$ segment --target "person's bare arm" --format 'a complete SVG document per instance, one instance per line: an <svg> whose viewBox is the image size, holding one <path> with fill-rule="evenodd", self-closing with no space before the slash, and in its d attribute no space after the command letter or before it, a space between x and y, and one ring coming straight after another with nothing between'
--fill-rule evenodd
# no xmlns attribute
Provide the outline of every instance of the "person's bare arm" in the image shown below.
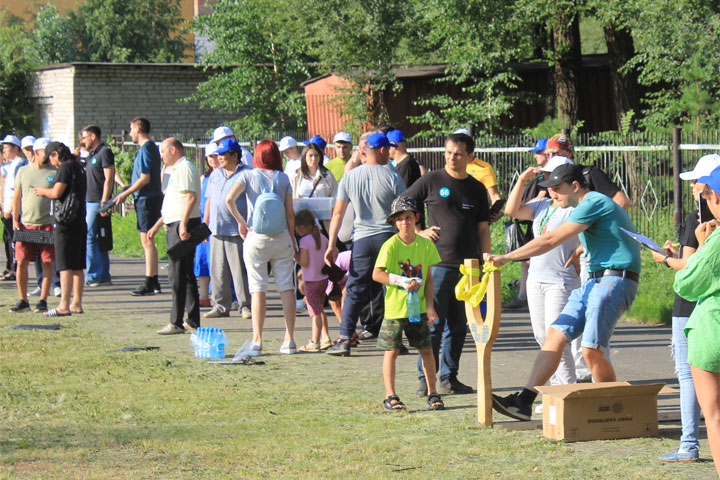
<svg viewBox="0 0 720 480"><path fill-rule="evenodd" d="M185 191L185 205L183 211L182 217L179 226L178 235L181 240L186 240L190 238L190 234L187 230L187 225L194 207L198 200L196 192L192 191Z"/></svg>
<svg viewBox="0 0 720 480"><path fill-rule="evenodd" d="M163 225L163 217L160 217L154 225L148 230L147 234L147 238L151 240L154 238L159 230Z"/></svg>
<svg viewBox="0 0 720 480"><path fill-rule="evenodd" d="M286 222L288 227L288 231L291 238L291 242L293 247L294 253L297 254L298 252L294 236L295 232L295 220L293 204L292 199L292 193L290 193L285 196L285 206Z"/></svg>
<svg viewBox="0 0 720 480"><path fill-rule="evenodd" d="M478 237L481 249L481 253L489 253L491 249L491 239L490 235L489 222L478 222L478 231L479 237Z"/></svg>
<svg viewBox="0 0 720 480"><path fill-rule="evenodd" d="M299 248L299 251L297 256L296 257L296 262L302 267L306 267L309 263L309 255L306 249L304 248Z"/></svg>
<svg viewBox="0 0 720 480"><path fill-rule="evenodd" d="M620 190L614 194L612 198L613 201L619 205L624 209L627 211L628 210L630 206L630 202L628 198L622 190Z"/></svg>
<svg viewBox="0 0 720 480"><path fill-rule="evenodd" d="M439 317L434 307L434 283L432 275L432 267L428 268L426 277L424 280L424 295L426 303L426 313L429 325L434 325L438 321Z"/></svg>
<svg viewBox="0 0 720 480"><path fill-rule="evenodd" d="M501 199L501 195L497 186L493 186L489 188L488 187L487 191L490 197L492 203L494 203L499 200Z"/></svg>
<svg viewBox="0 0 720 480"><path fill-rule="evenodd" d="M248 226L244 217L239 212L236 205L236 200L245 190L245 185L239 182L234 184L226 198L226 204L231 214L238 224L238 228L240 236L244 240L247 234Z"/></svg>
<svg viewBox="0 0 720 480"><path fill-rule="evenodd" d="M526 183L537 174L538 169L535 167L530 167L523 172L519 177L508 197L505 209L505 213L510 216L519 220L533 220L533 209L529 205L522 203L522 197Z"/></svg>
<svg viewBox="0 0 720 480"><path fill-rule="evenodd" d="M17 230L20 229L20 221L21 203L22 205L21 198L21 188L15 188L13 196L12 205L13 230Z"/></svg>
<svg viewBox="0 0 720 480"><path fill-rule="evenodd" d="M45 188L37 187L33 189L33 190L36 195L54 200L60 198L63 194L67 188L67 184L60 182L56 182L53 186L49 188Z"/></svg>
<svg viewBox="0 0 720 480"><path fill-rule="evenodd" d="M150 183L150 174L142 173L136 182L132 184L129 188L118 194L117 199L116 197L115 205L118 205L124 202L127 197Z"/></svg>
<svg viewBox="0 0 720 480"><path fill-rule="evenodd" d="M204 208L203 222L207 225L209 225L210 210L210 198L207 198Z"/></svg>
<svg viewBox="0 0 720 480"><path fill-rule="evenodd" d="M115 166L110 166L112 167L103 168L105 179L103 185L103 190L101 199L101 203L108 201L111 197L114 184L115 174Z"/></svg>
<svg viewBox="0 0 720 480"><path fill-rule="evenodd" d="M344 216L349 202L337 198L330 223L328 245L324 258L326 264L331 266L333 264L338 252L336 247L337 237Z"/></svg>
<svg viewBox="0 0 720 480"><path fill-rule="evenodd" d="M523 259L539 255L548 251L558 246L574 236L586 230L588 226L584 224L573 222L566 222L557 228L541 236L536 238L519 248L504 255L495 255L488 253L483 254L484 261L488 261L497 266L501 266L509 262Z"/></svg>

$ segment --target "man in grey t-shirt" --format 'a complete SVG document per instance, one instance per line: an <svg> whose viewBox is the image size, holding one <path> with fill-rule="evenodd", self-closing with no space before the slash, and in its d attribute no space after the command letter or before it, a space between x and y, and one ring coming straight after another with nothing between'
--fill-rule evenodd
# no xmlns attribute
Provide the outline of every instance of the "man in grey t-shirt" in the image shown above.
<svg viewBox="0 0 720 480"><path fill-rule="evenodd" d="M357 321L364 304L370 300L372 281L372 272L377 255L382 244L395 233L395 228L387 223L392 201L407 189L402 180L394 169L388 168L390 142L384 133L374 133L368 137L365 145L367 156L365 164L346 173L340 181L337 199L330 226L328 248L325 255L325 262L331 265L339 252L335 246L339 228L349 202L352 206L355 218L352 252L342 315L340 340L326 352L331 355L346 356L350 355L350 341L355 330Z"/></svg>

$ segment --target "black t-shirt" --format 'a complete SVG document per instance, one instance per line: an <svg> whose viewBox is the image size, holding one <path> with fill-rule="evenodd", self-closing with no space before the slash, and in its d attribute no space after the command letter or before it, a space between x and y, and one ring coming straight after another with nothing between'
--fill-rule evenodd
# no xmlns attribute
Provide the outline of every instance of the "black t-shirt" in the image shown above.
<svg viewBox="0 0 720 480"><path fill-rule="evenodd" d="M600 169L592 166L583 166L583 173L590 189L590 190L602 193L611 198L621 189Z"/></svg>
<svg viewBox="0 0 720 480"><path fill-rule="evenodd" d="M687 218L681 229L680 236L680 240L681 248L680 253L682 257L682 249L687 246L696 250L699 248L699 244L695 235L695 230L699 224L698 217L698 210L694 210L689 213ZM673 309L672 315L676 317L689 317L695 307L696 302L692 302L685 299L676 294Z"/></svg>
<svg viewBox="0 0 720 480"><path fill-rule="evenodd" d="M86 198L86 186L85 173L83 167L79 162L72 160L67 160L59 165L55 178L56 183L60 182L67 185L64 192L55 202L62 203L72 191L80 194L80 198ZM81 202L81 210L74 224L85 224L85 203Z"/></svg>
<svg viewBox="0 0 720 480"><path fill-rule="evenodd" d="M100 202L102 199L103 187L105 180L104 168L109 168L115 166L114 155L109 147L105 144L100 144L95 150L91 152L86 160L87 184L87 193L86 202Z"/></svg>
<svg viewBox="0 0 720 480"><path fill-rule="evenodd" d="M478 235L478 222L489 221L489 209L487 192L482 183L469 176L462 180L452 178L444 168L426 174L414 183L403 195L414 199L418 207L423 211L424 204L427 208L429 226L440 226L439 239L436 243L441 259L439 266L450 268L458 268L465 258L480 258L480 247Z"/></svg>
<svg viewBox="0 0 720 480"><path fill-rule="evenodd" d="M523 192L522 199L522 203L526 204L537 197L540 192L546 192L547 188L539 186L539 183L545 180L545 173L541 171L540 175L539 175L525 185Z"/></svg>
<svg viewBox="0 0 720 480"><path fill-rule="evenodd" d="M415 159L412 155L408 155L404 160L396 165L396 169L398 173L403 180L407 188L408 188L418 180L421 176L419 165Z"/></svg>

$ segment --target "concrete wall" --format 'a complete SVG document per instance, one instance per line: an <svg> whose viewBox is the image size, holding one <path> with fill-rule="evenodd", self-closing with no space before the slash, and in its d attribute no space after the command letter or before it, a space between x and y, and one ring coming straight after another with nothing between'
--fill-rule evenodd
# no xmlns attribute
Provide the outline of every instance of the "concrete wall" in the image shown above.
<svg viewBox="0 0 720 480"><path fill-rule="evenodd" d="M80 128L88 124L98 124L105 134L118 134L123 130L129 130L129 122L133 117L142 116L150 120L153 133L163 136L171 134L180 134L202 138L206 132L237 117L240 113L231 115L200 107L197 103L182 103L177 101L193 94L198 84L206 80L212 72L205 72L191 64L128 64L74 63L41 68L36 72L34 82L30 89L31 101L35 104L44 135L74 145Z"/></svg>

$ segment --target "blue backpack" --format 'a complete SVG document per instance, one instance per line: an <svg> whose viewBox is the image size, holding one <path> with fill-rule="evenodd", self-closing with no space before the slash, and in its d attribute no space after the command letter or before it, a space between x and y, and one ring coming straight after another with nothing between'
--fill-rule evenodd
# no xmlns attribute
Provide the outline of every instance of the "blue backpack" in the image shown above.
<svg viewBox="0 0 720 480"><path fill-rule="evenodd" d="M252 228L254 232L267 235L276 235L281 233L287 229L287 224L283 199L274 190L280 174L280 172L276 171L269 189L265 189L266 182L259 170L255 169L254 174L263 192L257 198L254 204L252 216Z"/></svg>

